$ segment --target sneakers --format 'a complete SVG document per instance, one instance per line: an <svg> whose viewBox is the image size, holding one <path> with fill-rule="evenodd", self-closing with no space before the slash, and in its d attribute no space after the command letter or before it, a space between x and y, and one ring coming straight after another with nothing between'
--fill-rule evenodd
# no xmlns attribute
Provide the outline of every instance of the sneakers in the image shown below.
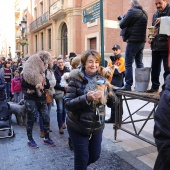
<svg viewBox="0 0 170 170"><path fill-rule="evenodd" d="M40 137L43 138L45 137L44 131L40 131Z"/></svg>
<svg viewBox="0 0 170 170"><path fill-rule="evenodd" d="M146 91L146 93L152 93L160 91L158 90L160 89L155 89L151 88L151 89Z"/></svg>
<svg viewBox="0 0 170 170"><path fill-rule="evenodd" d="M32 148L36 148L34 149L39 148L35 141L33 139L29 141L28 141L27 145Z"/></svg>
<svg viewBox="0 0 170 170"><path fill-rule="evenodd" d="M48 139L44 139L44 145L47 145L52 147L56 146L54 142L49 138Z"/></svg>

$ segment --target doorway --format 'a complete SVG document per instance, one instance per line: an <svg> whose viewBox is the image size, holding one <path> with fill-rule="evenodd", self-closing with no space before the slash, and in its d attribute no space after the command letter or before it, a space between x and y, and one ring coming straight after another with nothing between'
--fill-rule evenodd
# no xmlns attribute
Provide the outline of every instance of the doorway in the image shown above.
<svg viewBox="0 0 170 170"><path fill-rule="evenodd" d="M93 38L90 38L90 49L96 50L96 40L97 42L96 38L97 37Z"/></svg>
<svg viewBox="0 0 170 170"><path fill-rule="evenodd" d="M64 23L61 30L61 54L65 57L68 53L68 40L67 33L68 33L67 29L67 25Z"/></svg>

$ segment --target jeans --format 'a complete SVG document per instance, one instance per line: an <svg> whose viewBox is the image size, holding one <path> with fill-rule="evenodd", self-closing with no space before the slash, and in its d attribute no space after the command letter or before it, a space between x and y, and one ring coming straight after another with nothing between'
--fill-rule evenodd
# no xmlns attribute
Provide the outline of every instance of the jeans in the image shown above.
<svg viewBox="0 0 170 170"><path fill-rule="evenodd" d="M6 88L5 86L6 93L6 97L9 102L10 99L10 92L11 86L11 82L6 82Z"/></svg>
<svg viewBox="0 0 170 170"><path fill-rule="evenodd" d="M168 51L152 51L152 64L151 68L152 68L151 72L151 76L152 88L156 90L159 89L160 84L159 79L160 74L161 70L161 64L163 60L164 73L163 75L164 79L164 82L168 74L170 74L170 70L168 66ZM163 84L162 88L164 91L165 87L165 84Z"/></svg>
<svg viewBox="0 0 170 170"><path fill-rule="evenodd" d="M38 101L30 100L26 100L25 104L27 111L27 127L26 125L28 140L32 140L33 139L32 134L33 126L35 121L37 117L37 113L38 111L41 117L42 117L43 123L43 127L45 135L46 140L48 137L49 139L49 117L48 110L47 106L46 101Z"/></svg>
<svg viewBox="0 0 170 170"><path fill-rule="evenodd" d="M68 128L68 132L72 142L74 150L74 170L87 170L87 166L96 161L100 158L101 149L102 135L103 132L102 131L97 134L93 135L92 136L90 140L88 135L81 134L74 131Z"/></svg>
<svg viewBox="0 0 170 170"><path fill-rule="evenodd" d="M20 101L23 97L23 96L22 92L14 92L14 101L15 103L19 103Z"/></svg>
<svg viewBox="0 0 170 170"><path fill-rule="evenodd" d="M41 131L44 131L43 122L41 115L38 113L38 118L39 118L39 126L40 126L40 129ZM48 107L48 114L49 114L49 118L50 118L50 112L51 112L52 103L47 103L47 107ZM50 122L49 122L49 125L50 125ZM50 121L50 120L49 121Z"/></svg>
<svg viewBox="0 0 170 170"><path fill-rule="evenodd" d="M58 100L56 100L57 110L57 118L59 130L62 126L64 122L65 124L65 122L67 111L64 104L64 100L62 99Z"/></svg>
<svg viewBox="0 0 170 170"><path fill-rule="evenodd" d="M125 54L125 66L126 70L125 73L125 83L126 81L125 87L130 89L133 84L133 70L132 65L135 59L136 68L137 67L138 68L143 68L144 66L142 61L143 59L143 51L145 43L127 43Z"/></svg>

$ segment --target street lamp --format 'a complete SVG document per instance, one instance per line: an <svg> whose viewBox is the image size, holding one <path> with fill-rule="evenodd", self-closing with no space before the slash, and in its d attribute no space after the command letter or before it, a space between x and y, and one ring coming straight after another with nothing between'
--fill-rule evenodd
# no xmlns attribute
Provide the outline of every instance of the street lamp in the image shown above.
<svg viewBox="0 0 170 170"><path fill-rule="evenodd" d="M24 58L24 47L25 43L21 43L24 42L25 34L24 36L27 22L23 17L23 19L20 24L19 24L22 35L22 42L21 40L20 44L22 47L22 58Z"/></svg>
<svg viewBox="0 0 170 170"><path fill-rule="evenodd" d="M11 47L9 45L9 54L8 54L11 59Z"/></svg>

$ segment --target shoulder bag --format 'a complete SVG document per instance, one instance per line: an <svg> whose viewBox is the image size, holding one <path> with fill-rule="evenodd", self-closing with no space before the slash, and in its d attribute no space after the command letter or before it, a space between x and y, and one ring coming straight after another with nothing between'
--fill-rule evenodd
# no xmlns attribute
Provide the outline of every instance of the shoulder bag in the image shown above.
<svg viewBox="0 0 170 170"><path fill-rule="evenodd" d="M55 100L59 100L63 98L64 96L64 91L60 90L55 90L55 94L54 92L53 97Z"/></svg>

